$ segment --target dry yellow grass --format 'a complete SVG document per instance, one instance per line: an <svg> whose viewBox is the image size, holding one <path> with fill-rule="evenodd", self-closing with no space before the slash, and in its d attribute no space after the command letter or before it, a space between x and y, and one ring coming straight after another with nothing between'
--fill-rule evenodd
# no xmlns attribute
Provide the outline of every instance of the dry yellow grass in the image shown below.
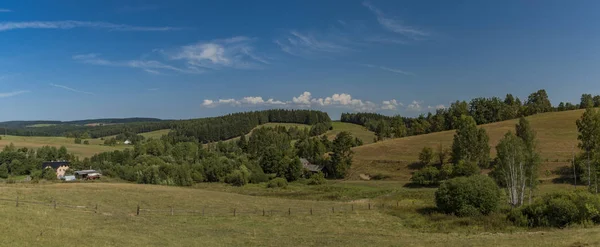
<svg viewBox="0 0 600 247"><path fill-rule="evenodd" d="M355 148L353 175L356 179L360 173L384 173L400 179L406 179L410 177L410 172L414 169L408 169L408 165L418 160L418 154L426 145L437 151L440 144L447 148L451 147L454 131L445 131L428 134L387 140ZM546 113L527 117L537 134L538 148L542 158L545 162L543 169L564 165L572 158L573 151L577 152L577 130L575 122L582 114L583 110ZM514 132L515 125L519 120L509 120L480 126L486 130L490 138L491 152L495 157L495 146L508 130Z"/></svg>

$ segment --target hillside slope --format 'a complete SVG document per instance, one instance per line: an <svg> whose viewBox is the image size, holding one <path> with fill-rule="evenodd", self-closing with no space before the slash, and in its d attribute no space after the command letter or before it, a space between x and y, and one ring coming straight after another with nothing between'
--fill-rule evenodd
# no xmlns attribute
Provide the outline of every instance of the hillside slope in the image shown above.
<svg viewBox="0 0 600 247"><path fill-rule="evenodd" d="M355 155L352 171L353 178L357 178L360 173L370 174L383 173L397 179L408 179L415 168L409 165L418 160L418 154L424 146L428 146L437 151L440 144L445 148L451 148L454 130L387 140L354 148ZM573 151L578 152L577 145L577 130L575 122L580 117L584 110L556 112L540 114L527 117L533 128L537 133L538 149L544 162L542 171L549 170L553 167L564 165L572 158ZM513 131L518 119L483 125L481 125L487 132L490 138L491 154L495 158L495 146L507 131Z"/></svg>

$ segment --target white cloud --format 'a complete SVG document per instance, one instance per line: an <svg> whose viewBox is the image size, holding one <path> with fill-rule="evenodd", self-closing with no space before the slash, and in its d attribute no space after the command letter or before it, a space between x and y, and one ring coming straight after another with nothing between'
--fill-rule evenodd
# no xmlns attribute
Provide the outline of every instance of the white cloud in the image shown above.
<svg viewBox="0 0 600 247"><path fill-rule="evenodd" d="M428 109L437 109L435 110L440 109L446 109L447 107L445 105L441 104L434 106L428 106Z"/></svg>
<svg viewBox="0 0 600 247"><path fill-rule="evenodd" d="M414 75L413 73L398 69L388 68L389 67L380 66L369 64L364 64L364 66L371 68L376 68L390 72L406 75Z"/></svg>
<svg viewBox="0 0 600 247"><path fill-rule="evenodd" d="M0 12L14 12L10 9L8 9L0 8Z"/></svg>
<svg viewBox="0 0 600 247"><path fill-rule="evenodd" d="M15 96L26 93L30 92L31 91L22 90L21 91L17 91L4 93L0 93L0 98L5 98Z"/></svg>
<svg viewBox="0 0 600 247"><path fill-rule="evenodd" d="M203 73L204 71L194 67L182 68L177 67L153 60L140 60L118 61L112 61L100 58L98 54L91 53L89 54L84 54L76 55L72 56L73 59L80 62L88 64L106 66L124 67L135 68L140 69L146 72L153 74L162 74L159 70L175 71L175 72L195 74Z"/></svg>
<svg viewBox="0 0 600 247"><path fill-rule="evenodd" d="M382 103L381 109L386 110L396 110L398 106L403 106L403 104L394 99L386 101L384 101Z"/></svg>
<svg viewBox="0 0 600 247"><path fill-rule="evenodd" d="M414 111L420 111L422 110L422 106L420 105L424 102L421 101L421 102L414 100L413 99L412 103L407 106L407 110Z"/></svg>
<svg viewBox="0 0 600 247"><path fill-rule="evenodd" d="M310 105L312 96L310 92L305 92L300 95L301 96L295 97L293 97L292 102L296 104L303 105Z"/></svg>
<svg viewBox="0 0 600 247"><path fill-rule="evenodd" d="M259 56L254 52L254 48L251 44L253 39L241 36L231 38L198 43L181 47L174 52L168 54L169 58L173 60L184 60L190 67L202 68L219 69L224 67L228 67L242 69L247 69L260 68L265 64L270 64L265 58Z"/></svg>
<svg viewBox="0 0 600 247"><path fill-rule="evenodd" d="M79 90L69 87L63 85L53 84L51 82L50 86L51 86L64 89L70 91L84 94L93 95L94 95L93 93Z"/></svg>
<svg viewBox="0 0 600 247"><path fill-rule="evenodd" d="M417 28L406 25L401 21L387 16L379 9L366 0L363 5L369 9L375 14L380 25L389 31L413 38L419 38L429 36L429 33L421 30Z"/></svg>
<svg viewBox="0 0 600 247"><path fill-rule="evenodd" d="M0 22L0 31L6 31L20 29L64 29L83 28L106 29L112 31L168 31L179 30L179 28L170 27L168 26L155 27L145 26L136 26L121 24L117 24L105 22L100 22L78 21L66 20L68 21L40 21L18 22Z"/></svg>

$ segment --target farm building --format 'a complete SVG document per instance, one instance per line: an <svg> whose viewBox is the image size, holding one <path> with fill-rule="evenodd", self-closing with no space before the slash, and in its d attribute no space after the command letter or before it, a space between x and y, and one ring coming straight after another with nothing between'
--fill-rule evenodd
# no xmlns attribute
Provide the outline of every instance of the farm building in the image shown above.
<svg viewBox="0 0 600 247"><path fill-rule="evenodd" d="M322 171L324 167L322 166L311 164L307 159L301 158L300 160L304 169L308 170L308 171L316 173Z"/></svg>
<svg viewBox="0 0 600 247"><path fill-rule="evenodd" d="M57 178L61 178L61 177L65 176L65 171L69 169L69 162L67 161L51 161L49 162L44 162L42 165L42 169L47 169L49 168L54 169L55 172L57 176Z"/></svg>
<svg viewBox="0 0 600 247"><path fill-rule="evenodd" d="M74 173L76 178L80 179L84 179L91 180L98 179L101 177L101 173L95 170L81 170L79 171L75 171Z"/></svg>

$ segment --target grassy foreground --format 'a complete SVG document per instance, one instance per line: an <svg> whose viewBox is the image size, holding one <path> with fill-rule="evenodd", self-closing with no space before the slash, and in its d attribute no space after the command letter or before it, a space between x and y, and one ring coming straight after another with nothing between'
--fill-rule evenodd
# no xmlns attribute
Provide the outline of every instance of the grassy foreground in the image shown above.
<svg viewBox="0 0 600 247"><path fill-rule="evenodd" d="M16 207L14 202L0 201L0 213L3 217L1 242L8 246L78 246L91 243L96 246L310 246L318 245L335 246L587 246L600 245L600 228L576 228L556 230L486 232L467 226L461 227L474 231L443 232L415 229L411 217L395 216L397 212L410 211L415 202L401 201L398 209L380 209L310 215L301 214L265 216L253 214L243 214L236 216L193 216L176 214L172 217L168 212L169 206L185 208L197 208L204 206L227 209L234 207L246 208L279 207L329 207L343 204L333 201L296 200L258 196L252 196L202 189L129 184L84 183L80 184L25 184L1 185L0 192L2 198L14 198L18 195L21 201L33 200L46 201L57 200L59 206L55 209L50 206L23 203ZM61 202L73 205L92 206L99 201L98 213L62 207ZM163 213L134 215L138 203L144 208L165 209ZM350 201L359 206L363 201ZM387 187L392 185L378 185Z"/></svg>

